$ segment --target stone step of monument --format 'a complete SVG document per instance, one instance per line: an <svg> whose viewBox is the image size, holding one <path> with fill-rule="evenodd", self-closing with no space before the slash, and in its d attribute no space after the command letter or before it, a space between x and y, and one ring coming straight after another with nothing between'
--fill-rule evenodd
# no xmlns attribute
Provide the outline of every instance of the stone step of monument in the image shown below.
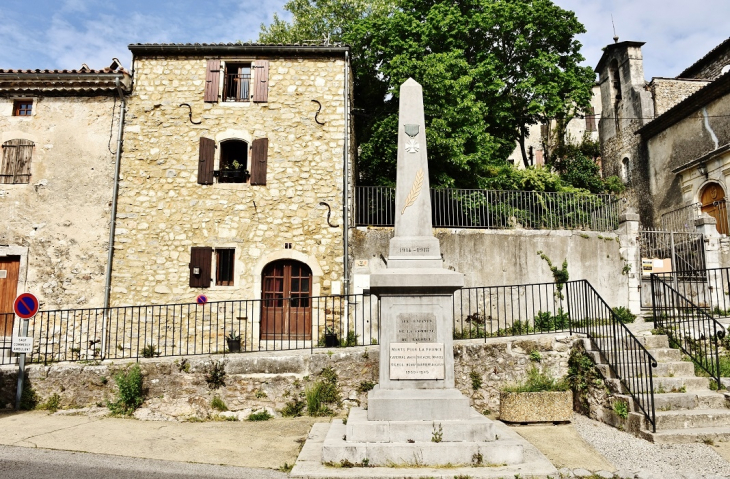
<svg viewBox="0 0 730 479"><path fill-rule="evenodd" d="M709 390L709 379L704 377L653 377L653 390L655 394L672 393L681 393L690 391ZM635 393L639 393L648 390L647 383L644 378L626 378L626 383L632 385ZM618 379L607 379L606 382L613 391L626 392L624 387L620 383Z"/></svg>
<svg viewBox="0 0 730 479"><path fill-rule="evenodd" d="M442 442L488 442L496 440L492 421L491 421L472 409L469 417L459 420L429 421L367 421L367 411L361 408L352 408L347 418L346 431L346 442L391 443L431 442L437 438Z"/></svg>
<svg viewBox="0 0 730 479"><path fill-rule="evenodd" d="M602 353L598 351L587 351L587 354L597 363L602 363L606 360L611 361L615 360L619 362L624 361L626 357L633 357L634 354L639 354L639 351L628 350L617 353L609 350ZM648 351L658 362L670 362L681 361L682 355L679 350L671 348L655 348Z"/></svg>
<svg viewBox="0 0 730 479"><path fill-rule="evenodd" d="M694 377L694 367L693 363L685 361L674 361L672 362L666 362L658 363L656 368L652 368L652 375L655 377ZM597 364L596 366L603 376L607 378L615 378L616 376L611 369L608 364ZM630 371L637 366L630 364L618 363L615 368L619 371Z"/></svg>
<svg viewBox="0 0 730 479"><path fill-rule="evenodd" d="M396 464L400 467L415 466L450 466L467 465L491 467L520 464L524 462L523 446L519 440L507 439L488 442L435 442L431 441L425 442L370 443L366 442L350 442L345 439L347 429L340 419L334 419L331 424L322 449L322 462L329 465L340 466L347 463L354 465L387 466Z"/></svg>
<svg viewBox="0 0 730 479"><path fill-rule="evenodd" d="M622 347L626 347L630 350L637 349L636 344L637 340L645 349L651 349L670 348L668 338L666 335L644 335L646 336L625 337L620 340ZM597 347L606 347L609 349L613 349L614 345L614 337L609 337L607 338L595 338L588 341L593 341ZM591 351L596 348L590 347Z"/></svg>
<svg viewBox="0 0 730 479"><path fill-rule="evenodd" d="M470 417L471 413L471 407L469 403L469 399L456 389L381 389L377 384L376 387L368 393L368 419L372 421L433 421L458 420Z"/></svg>
<svg viewBox="0 0 730 479"><path fill-rule="evenodd" d="M718 426L730 427L730 409L703 409L668 411L656 411L656 426L657 430L685 429L691 429L709 427L720 427Z"/></svg>
<svg viewBox="0 0 730 479"><path fill-rule="evenodd" d="M639 432L639 436L649 441L659 444L686 444L703 442L704 443L716 443L730 441L730 427L726 426L709 426L711 427L695 428L690 429L684 428L674 429L658 430L654 433L649 430L643 429Z"/></svg>

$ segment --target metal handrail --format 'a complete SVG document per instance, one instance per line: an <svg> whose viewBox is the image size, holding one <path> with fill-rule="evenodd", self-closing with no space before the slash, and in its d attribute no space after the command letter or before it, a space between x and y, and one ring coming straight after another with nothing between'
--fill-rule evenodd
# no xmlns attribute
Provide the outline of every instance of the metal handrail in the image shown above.
<svg viewBox="0 0 730 479"><path fill-rule="evenodd" d="M718 388L722 386L719 358L719 343L725 336L725 328L704 309L696 305L665 280L661 274L651 274L652 311L655 328L662 329L669 337L672 343L676 345L713 379L716 383ZM675 275L665 275L671 278Z"/></svg>

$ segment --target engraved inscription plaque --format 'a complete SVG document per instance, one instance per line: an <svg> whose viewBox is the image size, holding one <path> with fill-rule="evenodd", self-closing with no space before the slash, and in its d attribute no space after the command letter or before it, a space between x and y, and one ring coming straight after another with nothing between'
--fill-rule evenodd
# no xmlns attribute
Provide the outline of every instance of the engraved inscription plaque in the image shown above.
<svg viewBox="0 0 730 479"><path fill-rule="evenodd" d="M436 342L437 338L436 333L436 316L432 313L425 312L423 313L401 313L397 315L397 319L396 342L409 343L427 343Z"/></svg>
<svg viewBox="0 0 730 479"><path fill-rule="evenodd" d="M445 376L444 343L390 343L390 349L389 353L390 363L389 371L391 380L443 380Z"/></svg>

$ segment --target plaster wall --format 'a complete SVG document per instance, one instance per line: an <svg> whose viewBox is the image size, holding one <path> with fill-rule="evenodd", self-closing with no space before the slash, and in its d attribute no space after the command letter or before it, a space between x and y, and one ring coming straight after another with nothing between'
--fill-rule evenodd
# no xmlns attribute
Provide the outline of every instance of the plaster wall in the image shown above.
<svg viewBox="0 0 730 479"><path fill-rule="evenodd" d="M237 102L203 103L207 61L203 56L149 57L135 59L135 90L129 101L122 167L113 274L112 305L149 304L189 302L203 292L211 301L260 297L260 271L268 261L287 258L305 262L313 271L313 295L330 294L334 282L343 281L342 208L345 131L344 59L270 57L267 103ZM216 140L269 138L267 185L227 183L197 184L199 141L202 136ZM194 246L235 248L234 286L189 287L190 250ZM312 100L322 102L319 124L314 120L318 107ZM191 104L193 125L183 103ZM216 151L216 170L219 159L220 147ZM328 224L328 209L321 202L332 208Z"/></svg>
<svg viewBox="0 0 730 479"><path fill-rule="evenodd" d="M726 118L730 113L730 97L724 96L710 103L704 108L688 116L647 141L648 154L651 159L649 174L651 195L654 199L654 216L657 220L664 213L683 205L683 194L679 176L670 171L706 154L730 142L730 124ZM708 174L725 184L725 161L722 157L708 162ZM684 192L688 196L696 195L694 183L702 183L701 179L695 177L690 188ZM694 175L698 175L695 170Z"/></svg>
<svg viewBox="0 0 730 479"><path fill-rule="evenodd" d="M21 276L17 292L28 291L36 294L41 302L41 309L76 308L85 305L102 306L108 246L109 219L113 185L114 155L109 151L116 148L119 100L112 97L41 97L34 98L33 115L28 117L12 116L13 98L0 98L0 140L26 139L34 142L31 166L31 176L29 184L0 184L0 255L21 255Z"/></svg>
<svg viewBox="0 0 730 479"><path fill-rule="evenodd" d="M617 234L562 230L453 230L435 229L435 235L439 239L445 267L465 274L465 287L496 286L555 282L551 270L537 252L542 251L558 269L566 259L568 263L568 270L571 280L587 279L610 306L628 306L629 276L638 270L633 266L628 273L623 270L628 261L623 256L622 245ZM392 229L384 228L359 228L353 232L351 245L354 258L353 272L356 288L367 276L385 269Z"/></svg>

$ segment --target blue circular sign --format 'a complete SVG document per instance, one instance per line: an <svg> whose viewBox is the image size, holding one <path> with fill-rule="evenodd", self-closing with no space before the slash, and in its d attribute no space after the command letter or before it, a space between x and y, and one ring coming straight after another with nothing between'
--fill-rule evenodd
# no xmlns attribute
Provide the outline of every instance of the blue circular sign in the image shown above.
<svg viewBox="0 0 730 479"><path fill-rule="evenodd" d="M208 302L208 299L206 295L202 294L196 297L196 303L202 305Z"/></svg>
<svg viewBox="0 0 730 479"><path fill-rule="evenodd" d="M17 297L14 303L14 311L16 315L23 319L28 319L34 316L38 312L39 302L37 298L32 293L23 293Z"/></svg>

